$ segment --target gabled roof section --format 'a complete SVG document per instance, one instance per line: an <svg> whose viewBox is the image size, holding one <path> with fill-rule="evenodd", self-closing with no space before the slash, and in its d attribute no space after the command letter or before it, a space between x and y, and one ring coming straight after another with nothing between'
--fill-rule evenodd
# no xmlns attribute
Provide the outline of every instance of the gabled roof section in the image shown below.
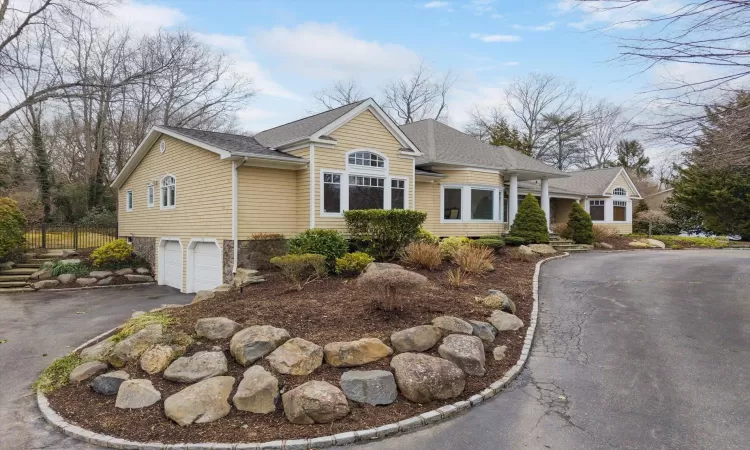
<svg viewBox="0 0 750 450"><path fill-rule="evenodd" d="M509 172L520 171L532 172L551 177L566 177L565 173L508 147L489 144L433 119L427 119L400 126L404 132L420 149L424 155L417 159L417 164L451 164L493 169Z"/></svg>
<svg viewBox="0 0 750 450"><path fill-rule="evenodd" d="M306 141L335 143L334 139L330 136L334 131L368 109L398 141L402 146L402 153L418 156L422 155L419 148L408 138L398 126L371 97L367 99L346 105L273 128L260 132L254 136L259 143L271 148L279 149Z"/></svg>
<svg viewBox="0 0 750 450"><path fill-rule="evenodd" d="M622 173L626 179L631 189L631 193L636 194L630 196L641 197L637 189L625 170L620 167L612 167L614 168L596 169L592 169L574 172L569 172L570 178L549 180L550 188L564 189L586 195L609 195L607 191L616 178Z"/></svg>

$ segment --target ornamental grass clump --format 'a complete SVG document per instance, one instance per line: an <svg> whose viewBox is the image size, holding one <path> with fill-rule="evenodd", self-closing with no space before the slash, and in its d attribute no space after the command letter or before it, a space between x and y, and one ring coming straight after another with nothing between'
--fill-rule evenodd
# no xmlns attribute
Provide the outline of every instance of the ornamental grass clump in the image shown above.
<svg viewBox="0 0 750 450"><path fill-rule="evenodd" d="M448 269L445 273L447 282L452 288L457 289L463 287L472 285L470 274L466 271L458 266L454 268Z"/></svg>
<svg viewBox="0 0 750 450"><path fill-rule="evenodd" d="M510 236L525 238L528 243L549 243L549 236L546 216L535 197L531 194L528 194L521 203L510 230Z"/></svg>
<svg viewBox="0 0 750 450"><path fill-rule="evenodd" d="M430 270L434 270L440 266L443 260L440 248L437 244L424 241L418 241L412 243L407 246L402 257L402 261L409 266L424 268Z"/></svg>
<svg viewBox="0 0 750 450"><path fill-rule="evenodd" d="M468 244L460 247L454 252L452 260L462 269L469 274L482 274L494 270L493 261L494 263L494 252L492 248L474 244Z"/></svg>
<svg viewBox="0 0 750 450"><path fill-rule="evenodd" d="M585 244L590 245L594 243L595 239L591 217L578 202L573 202L571 211L568 218L567 228L568 228L570 237L576 244Z"/></svg>
<svg viewBox="0 0 750 450"><path fill-rule="evenodd" d="M601 225L593 225L592 229L593 237L594 242L604 242L609 239L613 237L618 236L617 230L607 226Z"/></svg>
<svg viewBox="0 0 750 450"><path fill-rule="evenodd" d="M359 277L358 284L365 289L372 290L379 293L377 297L378 307L387 311L391 311L397 308L401 309L410 291L424 286L428 284L427 278L420 274L403 269L397 269L384 269L370 270Z"/></svg>
<svg viewBox="0 0 750 450"><path fill-rule="evenodd" d="M318 278L325 276L328 272L326 257L320 254L307 254L291 254L283 256L271 258L270 262L279 268L284 276L290 283L293 288L301 291L304 285Z"/></svg>

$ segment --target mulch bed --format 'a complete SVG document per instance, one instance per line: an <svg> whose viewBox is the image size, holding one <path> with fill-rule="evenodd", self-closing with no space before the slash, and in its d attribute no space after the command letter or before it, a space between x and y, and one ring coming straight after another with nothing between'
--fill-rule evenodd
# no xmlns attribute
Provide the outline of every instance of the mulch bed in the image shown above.
<svg viewBox="0 0 750 450"><path fill-rule="evenodd" d="M628 244L635 239L623 236L616 235L614 236L608 236L601 241L612 245L614 250L640 250Z"/></svg>
<svg viewBox="0 0 750 450"><path fill-rule="evenodd" d="M389 345L391 332L426 323L441 315L452 315L466 319L486 320L492 310L474 301L476 296L484 296L490 288L502 289L516 304L518 316L528 325L532 307L532 280L536 261L512 261L504 250L496 260L495 271L474 280L475 285L453 290L447 283L443 272L448 266L436 271L418 271L430 279L431 287L414 291L405 297L401 311L386 312L375 306L376 293L358 287L353 279L333 277L308 283L301 292L290 291L278 273L268 273L266 283L245 288L243 292L218 293L215 298L170 311L177 321L172 329L192 334L198 318L224 316L248 326L266 324L286 329L294 337L301 337L322 346L330 342L354 340L365 337L377 337ZM228 415L214 422L181 427L164 416L163 402L138 410L121 410L114 407L115 396L105 397L95 393L86 384L68 385L49 395L50 405L67 420L86 429L135 441L172 443L191 442L260 442L281 439L309 438L378 426L398 421L474 395L501 377L519 358L526 331L525 327L517 331L499 333L494 345L486 345L486 373L483 377L467 376L464 394L454 399L422 405L410 402L400 395L393 404L385 406L358 405L350 401L351 413L343 419L329 424L303 425L292 424L286 420L280 404L276 412L264 415L232 409ZM308 376L281 375L272 371L264 359L260 363L278 377L280 390L284 392L311 380L323 380L337 386L342 373L353 368L340 369L324 364ZM192 345L187 354L219 348L227 355L230 376L239 381L247 368L236 363L230 354L228 341L203 341ZM134 378L149 378L165 399L188 385L165 380L159 375L149 376L134 363L124 369ZM389 358L353 369L359 370L389 369ZM507 345L506 358L496 362L491 353L495 345ZM435 348L429 354L438 355Z"/></svg>

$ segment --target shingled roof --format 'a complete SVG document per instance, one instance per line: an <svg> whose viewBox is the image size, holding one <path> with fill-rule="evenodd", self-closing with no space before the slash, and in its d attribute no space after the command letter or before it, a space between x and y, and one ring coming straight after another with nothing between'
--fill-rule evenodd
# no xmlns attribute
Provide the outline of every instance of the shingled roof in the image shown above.
<svg viewBox="0 0 750 450"><path fill-rule="evenodd" d="M217 148L228 152L238 156L262 156L278 158L304 160L290 154L274 150L259 143L254 137L234 134L214 132L185 128L170 126L161 126L158 128L163 128L172 132Z"/></svg>
<svg viewBox="0 0 750 450"><path fill-rule="evenodd" d="M549 179L549 191L564 194L591 195L599 196L603 195L612 182L618 175L622 169L621 167L615 167L611 168L582 170L584 171L567 172L568 178ZM537 191L541 189L539 181L531 181L519 182L519 188Z"/></svg>

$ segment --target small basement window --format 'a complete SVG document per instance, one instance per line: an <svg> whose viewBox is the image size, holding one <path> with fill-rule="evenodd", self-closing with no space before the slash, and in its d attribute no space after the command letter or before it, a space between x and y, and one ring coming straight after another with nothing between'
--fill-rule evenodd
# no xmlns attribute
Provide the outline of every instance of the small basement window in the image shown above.
<svg viewBox="0 0 750 450"><path fill-rule="evenodd" d="M627 221L626 215L627 207L627 202L623 201L613 201L613 221L619 221L623 222Z"/></svg>
<svg viewBox="0 0 750 450"><path fill-rule="evenodd" d="M589 213L593 221L605 221L605 200L589 200Z"/></svg>

